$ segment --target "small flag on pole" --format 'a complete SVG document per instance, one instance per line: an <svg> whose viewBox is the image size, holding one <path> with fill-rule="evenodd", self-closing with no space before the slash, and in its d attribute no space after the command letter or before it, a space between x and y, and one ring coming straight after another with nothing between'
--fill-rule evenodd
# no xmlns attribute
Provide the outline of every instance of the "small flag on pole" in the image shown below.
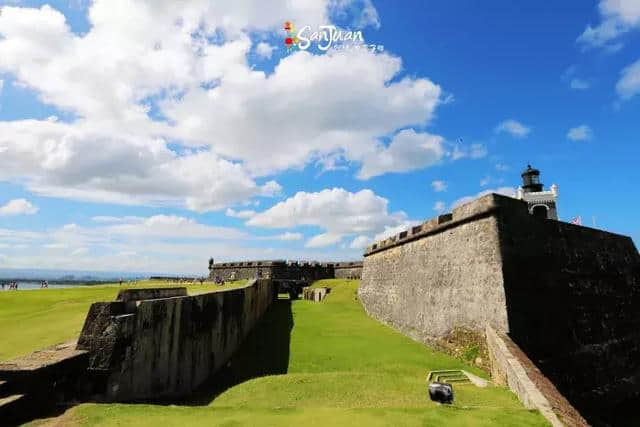
<svg viewBox="0 0 640 427"><path fill-rule="evenodd" d="M582 221L581 216L578 216L572 220L571 223L572 224L578 225L582 225Z"/></svg>

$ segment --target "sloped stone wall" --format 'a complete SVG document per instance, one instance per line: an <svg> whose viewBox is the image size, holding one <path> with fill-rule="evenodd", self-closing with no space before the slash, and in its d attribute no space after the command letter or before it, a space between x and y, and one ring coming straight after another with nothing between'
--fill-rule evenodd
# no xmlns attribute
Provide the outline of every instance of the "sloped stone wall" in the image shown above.
<svg viewBox="0 0 640 427"><path fill-rule="evenodd" d="M491 194L454 209L452 213L432 220L371 246L366 252L359 296L369 314L419 340L428 341L456 327L463 327L482 331L487 324L509 336L562 392L593 423L607 425L610 416L624 412L624 408L633 408L640 400L640 257L630 237L528 215L525 202L495 194Z"/></svg>
<svg viewBox="0 0 640 427"><path fill-rule="evenodd" d="M268 279L253 280L241 288L192 296L184 296L136 301L134 305L120 301L105 303L95 303L91 307L78 343L78 349L90 350L89 370L104 379L103 397L109 400L121 401L181 395L191 392L229 360L244 338L271 304L275 296L274 284Z"/></svg>
<svg viewBox="0 0 640 427"><path fill-rule="evenodd" d="M451 220L439 223L436 219L426 223L412 234L406 234L404 244L401 239L384 249L370 251L365 255L359 297L369 314L419 340L427 342L432 338L443 337L456 326L483 332L485 323L489 323L502 330L507 328L507 314L496 220L489 212L494 207L493 200L488 197L480 200L471 208L467 205L455 210Z"/></svg>

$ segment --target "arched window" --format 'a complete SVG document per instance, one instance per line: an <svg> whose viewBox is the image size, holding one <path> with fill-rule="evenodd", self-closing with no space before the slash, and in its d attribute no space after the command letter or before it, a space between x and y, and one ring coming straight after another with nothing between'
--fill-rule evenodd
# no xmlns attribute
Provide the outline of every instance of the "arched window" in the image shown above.
<svg viewBox="0 0 640 427"><path fill-rule="evenodd" d="M548 207L544 205L535 205L532 209L532 214L537 217L544 218L548 218Z"/></svg>

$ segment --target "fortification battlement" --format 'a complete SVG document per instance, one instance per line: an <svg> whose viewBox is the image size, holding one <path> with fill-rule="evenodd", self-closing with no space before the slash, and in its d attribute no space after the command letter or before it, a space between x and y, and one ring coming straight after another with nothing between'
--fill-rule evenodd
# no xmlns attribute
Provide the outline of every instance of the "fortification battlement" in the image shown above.
<svg viewBox="0 0 640 427"><path fill-rule="evenodd" d="M364 262L360 261L354 261L352 262L338 262L334 264L334 268L336 269L347 268L362 268Z"/></svg>
<svg viewBox="0 0 640 427"><path fill-rule="evenodd" d="M290 267L319 267L326 268L330 267L341 268L355 268L362 267L362 261L344 262L330 262L308 261L286 260L263 260L261 261L239 261L233 262L215 263L209 268L213 269L228 268L232 267L237 268L275 267L283 266Z"/></svg>
<svg viewBox="0 0 640 427"><path fill-rule="evenodd" d="M231 262L217 263L213 264L210 268L217 268L240 267L262 267L283 266L287 265L287 261L283 260L260 260L258 261L241 261Z"/></svg>
<svg viewBox="0 0 640 427"><path fill-rule="evenodd" d="M439 232L476 218L480 218L491 215L497 210L503 207L507 207L528 212L526 202L511 197L500 195L494 192L454 208L452 212L439 215L424 222L383 240L374 243L366 248L364 257L405 243L423 237Z"/></svg>

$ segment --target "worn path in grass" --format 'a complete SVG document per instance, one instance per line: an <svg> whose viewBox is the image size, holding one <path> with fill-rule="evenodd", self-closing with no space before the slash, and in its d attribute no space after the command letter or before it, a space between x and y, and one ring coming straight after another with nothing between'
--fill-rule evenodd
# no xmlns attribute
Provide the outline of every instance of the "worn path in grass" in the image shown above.
<svg viewBox="0 0 640 427"><path fill-rule="evenodd" d="M233 360L231 367L215 377L197 393L186 401L160 404L83 404L70 409L62 416L67 425L138 426L208 426L213 425L236 426L246 425L267 426L297 425L304 426L415 426L539 426L548 424L539 413L526 410L509 390L501 387L477 388L471 385L455 386L456 400L452 406L440 406L428 401L425 380L429 370L456 368L466 369L486 378L486 373L413 341L368 317L356 297L357 281L330 280L318 284L333 287L332 292L323 303L280 300L271 307L263 320L251 333Z"/></svg>
<svg viewBox="0 0 640 427"><path fill-rule="evenodd" d="M27 354L42 348L78 338L91 303L99 301L113 301L120 290L128 288L173 287L186 286L190 294L225 289L242 285L245 281L228 283L222 287L211 284L199 285L187 285L157 281L141 281L134 285L107 285L77 286L59 289L0 291L0 361Z"/></svg>

